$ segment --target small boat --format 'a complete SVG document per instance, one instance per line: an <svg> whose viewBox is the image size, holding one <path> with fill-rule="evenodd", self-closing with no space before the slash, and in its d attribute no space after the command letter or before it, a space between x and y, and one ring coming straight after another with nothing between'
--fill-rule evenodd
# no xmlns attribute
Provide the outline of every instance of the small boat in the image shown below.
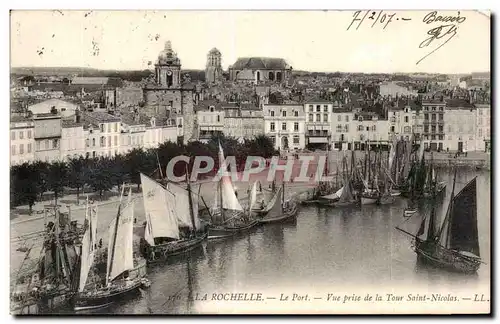
<svg viewBox="0 0 500 324"><path fill-rule="evenodd" d="M221 178L216 185L217 188L213 207L210 213L211 222L208 227L208 239L221 239L230 237L240 233L245 232L255 227L259 223L252 215L251 208L254 202L249 202L250 209L245 211L242 207L236 196L234 188L230 176L222 174ZM222 172L227 172L227 166L225 163L224 154L221 146L219 142L219 159Z"/></svg>
<svg viewBox="0 0 500 324"><path fill-rule="evenodd" d="M164 262L170 256L186 253L200 245L208 236L207 232L202 229L198 215L199 211L198 202L198 195L191 191L190 184L188 180L186 189L174 183L167 183L165 186L153 180L141 173L141 181L143 192L143 197L144 209L146 213L146 223L144 231L144 236L140 242L140 250L143 256L147 259L148 263L153 263ZM185 178L189 179L188 173Z"/></svg>
<svg viewBox="0 0 500 324"><path fill-rule="evenodd" d="M413 215L417 212L417 209L413 208L406 208L403 213L404 217L409 217Z"/></svg>
<svg viewBox="0 0 500 324"><path fill-rule="evenodd" d="M283 182L282 186L277 192L281 199L275 199L274 203L269 212L263 217L258 220L261 224L267 223L271 223L284 222L292 219L296 217L298 210L298 206L296 202L292 200L285 201L284 196L285 191L284 182Z"/></svg>
<svg viewBox="0 0 500 324"><path fill-rule="evenodd" d="M398 190L393 189L391 192L391 196L396 197L401 195L401 192Z"/></svg>
<svg viewBox="0 0 500 324"><path fill-rule="evenodd" d="M77 293L73 297L73 306L75 311L83 311L97 309L106 307L119 300L122 300L132 292L137 292L139 287L144 285L146 273L146 261L143 259L134 260L133 249L133 231L134 205L131 199L131 187L126 205L122 208L121 199L117 215L109 228L109 241L107 255L107 263L105 283L97 273L93 279L88 277L94 263L94 251L91 245L93 240L92 235L92 230L87 230L82 243L81 252L81 258L80 275ZM124 189L122 186L122 199Z"/></svg>
<svg viewBox="0 0 500 324"><path fill-rule="evenodd" d="M469 181L461 191L455 197L454 193L456 180L456 169L455 174L452 192L447 212L440 228L436 228L437 219L435 213L435 205L427 217L423 218L420 228L417 234L412 234L402 229L396 228L414 238L414 249L417 254L419 261L441 268L456 272L465 273L476 273L482 263L480 255L477 220L477 206L476 177Z"/></svg>

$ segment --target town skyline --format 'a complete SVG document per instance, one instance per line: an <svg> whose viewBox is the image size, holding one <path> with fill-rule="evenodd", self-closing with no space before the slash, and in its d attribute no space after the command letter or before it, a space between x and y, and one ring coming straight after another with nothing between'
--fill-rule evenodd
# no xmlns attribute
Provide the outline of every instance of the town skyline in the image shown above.
<svg viewBox="0 0 500 324"><path fill-rule="evenodd" d="M205 11L201 12L179 11L12 11L11 16L11 67L35 67L88 68L123 71L151 69L166 41L170 40L185 70L204 70L208 51L215 47L222 53L222 66L225 70L240 57L279 57L285 59L294 70L330 73L412 73L467 74L474 72L490 72L490 19L477 12L464 11L459 14L467 19L459 27L458 36L418 64L415 63L428 53L418 46L425 39L430 25L421 21L426 11L385 11L381 14L394 13L411 20L399 26L387 25L386 29L373 27L369 24L347 30L353 19L354 11L318 11ZM182 31L184 22L194 18L201 22ZM440 14L457 15L457 12L439 11ZM51 19L51 24L33 23ZM304 24L290 24L291 21L304 21ZM404 23L392 20L391 24ZM38 38L30 37L36 33Z"/></svg>

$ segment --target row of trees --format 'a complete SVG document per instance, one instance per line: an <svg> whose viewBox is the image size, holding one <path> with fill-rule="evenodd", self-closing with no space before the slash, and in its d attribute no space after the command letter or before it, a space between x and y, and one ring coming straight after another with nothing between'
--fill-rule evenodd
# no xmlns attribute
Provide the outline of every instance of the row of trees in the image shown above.
<svg viewBox="0 0 500 324"><path fill-rule="evenodd" d="M56 202L64 193L65 188L71 188L76 190L78 200L83 188L88 192L87 188L97 193L102 197L104 192L111 190L115 185L119 188L122 183L132 183L140 185L140 172L153 176L159 176L158 168L160 164L163 172L170 160L176 156L185 155L192 157L199 156L212 156L216 164L214 169L218 168L217 162L219 143L221 143L226 156L235 156L239 171L244 168L246 157L250 155L261 156L267 158L276 154L271 140L265 136L258 136L251 140L246 140L242 143L233 138L221 135L212 137L207 145L197 141L191 142L186 145L169 142L164 143L155 149L135 149L124 155L119 155L112 157L86 158L82 157L70 159L67 163L58 161L50 163L39 161L12 166L10 172L11 186L11 206L29 205L30 211L35 202L40 201L45 192L53 192ZM176 176L184 175L186 166L181 163L176 163L174 171ZM193 158L188 168L191 172Z"/></svg>

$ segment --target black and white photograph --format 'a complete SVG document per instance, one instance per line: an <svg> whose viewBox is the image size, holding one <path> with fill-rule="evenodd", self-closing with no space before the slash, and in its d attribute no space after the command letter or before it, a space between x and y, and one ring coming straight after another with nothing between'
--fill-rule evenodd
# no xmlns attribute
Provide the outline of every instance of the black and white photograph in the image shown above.
<svg viewBox="0 0 500 324"><path fill-rule="evenodd" d="M173 315L324 314L328 315L395 314L490 314L491 310L491 165L492 139L491 12L486 10L379 10L27 10L10 10L9 117L10 204L9 291L11 315Z"/></svg>

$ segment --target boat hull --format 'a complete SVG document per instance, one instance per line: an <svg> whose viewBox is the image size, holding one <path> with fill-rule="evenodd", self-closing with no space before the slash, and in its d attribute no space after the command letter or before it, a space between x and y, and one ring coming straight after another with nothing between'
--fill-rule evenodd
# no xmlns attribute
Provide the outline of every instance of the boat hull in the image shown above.
<svg viewBox="0 0 500 324"><path fill-rule="evenodd" d="M130 285L118 288L114 291L109 291L105 290L99 291L95 294L91 295L84 295L76 294L73 303L73 307L76 312L88 311L105 308L117 301L124 300L125 297L130 297L135 293L139 293L139 288L143 285L141 279L137 278L130 283Z"/></svg>
<svg viewBox="0 0 500 324"><path fill-rule="evenodd" d="M234 225L230 226L208 226L208 239L210 240L227 238L235 235L241 233L248 231L260 223L256 219L250 222L239 226Z"/></svg>
<svg viewBox="0 0 500 324"><path fill-rule="evenodd" d="M400 196L401 196L401 192L399 191L392 191L391 194L391 196L395 197Z"/></svg>
<svg viewBox="0 0 500 324"><path fill-rule="evenodd" d="M405 217L409 217L415 214L418 211L415 209L408 209L404 210L404 213L403 213Z"/></svg>
<svg viewBox="0 0 500 324"><path fill-rule="evenodd" d="M363 205L376 204L379 199L378 198L378 197L361 196L361 204Z"/></svg>
<svg viewBox="0 0 500 324"><path fill-rule="evenodd" d="M436 249L429 248L425 242L420 242L416 244L415 251L417 254L419 262L425 263L435 267L442 268L454 272L469 274L476 273L480 266L481 262L479 258L474 258L465 256L455 251L448 250L443 248L434 248Z"/></svg>
<svg viewBox="0 0 500 324"><path fill-rule="evenodd" d="M290 209L286 210L283 214L277 216L265 217L259 220L258 222L262 224L273 223L281 223L294 220L296 218L298 210L298 207L299 206L295 205L290 208Z"/></svg>
<svg viewBox="0 0 500 324"><path fill-rule="evenodd" d="M56 294L50 294L46 296L41 296L37 298L31 297L27 299L22 302L11 302L11 306L10 315L34 315L38 314L49 313L57 309L68 305L73 295L73 294L68 288L67 290L61 291Z"/></svg>
<svg viewBox="0 0 500 324"><path fill-rule="evenodd" d="M208 237L208 233L202 233L204 234L199 234L192 239L176 241L158 245L152 246L142 238L141 241L141 250L142 254L146 259L148 263L164 262L170 257L186 253L192 250L201 245L204 240Z"/></svg>
<svg viewBox="0 0 500 324"><path fill-rule="evenodd" d="M394 197L391 195L387 196L383 196L378 200L378 204L380 205L384 205L391 204L394 202Z"/></svg>

